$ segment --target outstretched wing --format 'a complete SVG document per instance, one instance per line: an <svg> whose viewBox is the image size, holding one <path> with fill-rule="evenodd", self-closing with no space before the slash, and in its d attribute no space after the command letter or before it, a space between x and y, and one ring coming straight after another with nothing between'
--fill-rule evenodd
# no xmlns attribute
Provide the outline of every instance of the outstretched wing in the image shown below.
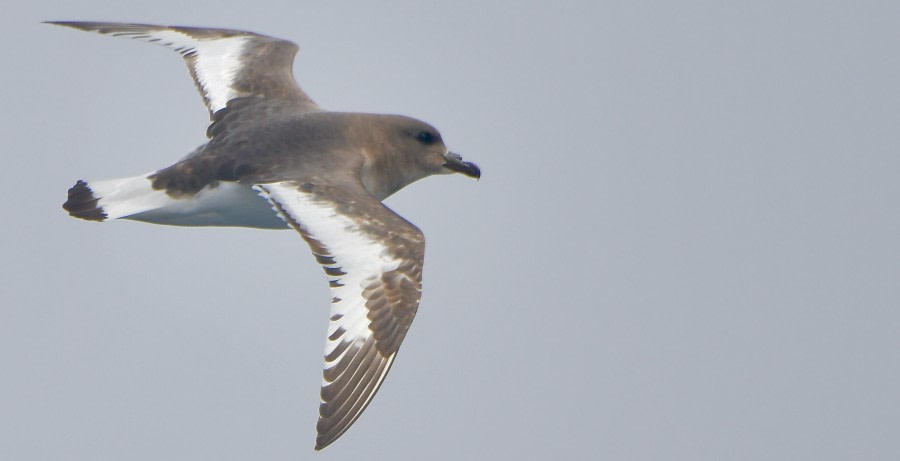
<svg viewBox="0 0 900 461"><path fill-rule="evenodd" d="M372 197L360 187L358 191L316 184L288 181L255 186L274 208L307 242L328 276L333 298L326 346L316 449L322 449L340 437L362 413L385 378L417 310L421 293L421 273L424 255L424 237L419 230Z"/></svg>
<svg viewBox="0 0 900 461"><path fill-rule="evenodd" d="M297 85L292 74L293 59L298 49L297 45L291 42L249 32L237 30L99 22L48 22L52 24L119 37L136 39L161 45L174 50L183 56L189 68L190 73L211 114L226 107L227 102L238 97L250 97L292 99L301 107L311 111L321 110Z"/></svg>

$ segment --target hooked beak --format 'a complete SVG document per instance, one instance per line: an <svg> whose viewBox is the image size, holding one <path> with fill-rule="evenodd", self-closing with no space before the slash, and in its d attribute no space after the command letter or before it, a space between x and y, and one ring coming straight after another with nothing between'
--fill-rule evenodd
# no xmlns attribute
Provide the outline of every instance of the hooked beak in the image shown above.
<svg viewBox="0 0 900 461"><path fill-rule="evenodd" d="M477 179L480 179L481 173L478 166L471 162L464 162L459 154L448 152L444 157L446 161L444 167L454 172L458 172L470 177Z"/></svg>

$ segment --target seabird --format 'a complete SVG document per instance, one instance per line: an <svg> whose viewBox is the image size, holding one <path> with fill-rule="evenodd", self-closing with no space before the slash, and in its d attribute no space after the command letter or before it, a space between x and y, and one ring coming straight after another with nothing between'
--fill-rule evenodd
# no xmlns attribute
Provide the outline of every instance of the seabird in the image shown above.
<svg viewBox="0 0 900 461"><path fill-rule="evenodd" d="M424 122L406 116L326 111L317 105L294 81L291 68L298 46L289 41L240 30L96 22L49 22L56 25L162 45L181 54L210 113L211 123L207 130L208 141L171 166L143 175L119 179L75 182L63 207L73 217L95 221L127 219L177 226L229 226L297 230L325 271L333 294L325 351L316 451L326 447L342 435L360 416L382 383L415 316L421 295L424 237L419 229L382 204L383 200L407 185L430 175L457 172L478 180L481 169L447 149L437 129Z"/></svg>

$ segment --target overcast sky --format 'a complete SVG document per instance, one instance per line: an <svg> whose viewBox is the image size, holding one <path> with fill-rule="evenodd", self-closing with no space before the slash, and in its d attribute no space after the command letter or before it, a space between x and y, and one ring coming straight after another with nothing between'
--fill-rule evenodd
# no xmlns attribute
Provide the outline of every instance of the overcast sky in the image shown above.
<svg viewBox="0 0 900 461"><path fill-rule="evenodd" d="M894 2L664 2L321 2L291 1L2 2L2 178L5 185L0 336L0 460L19 460L474 459L746 460L900 459L900 3ZM400 192L387 203L427 234L424 292L419 314L382 389L359 421L334 446L313 453L323 346L330 295L324 277L301 238L291 231L177 228L130 222L92 223L69 218L60 206L74 180L133 176L167 166L203 142L208 116L178 55L162 48L39 24L42 20L103 20L239 28L289 39L302 46L293 71L299 83L321 106L333 110L408 114L436 125L452 149L480 165L484 178L477 183L458 175L429 178Z"/></svg>

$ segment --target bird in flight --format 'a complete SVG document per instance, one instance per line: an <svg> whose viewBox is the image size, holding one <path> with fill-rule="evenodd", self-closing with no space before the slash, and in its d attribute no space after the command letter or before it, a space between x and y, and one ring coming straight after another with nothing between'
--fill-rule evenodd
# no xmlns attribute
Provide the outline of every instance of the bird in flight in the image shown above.
<svg viewBox="0 0 900 461"><path fill-rule="evenodd" d="M326 111L318 106L294 81L291 67L298 47L289 41L238 30L96 22L49 22L56 25L162 45L181 54L210 114L211 122L207 130L208 141L171 166L147 174L119 179L75 182L63 207L73 217L94 221L125 219L177 226L234 226L268 229L295 229L306 242L327 276L332 295L324 361L316 446L317 451L334 442L358 419L382 383L415 316L421 295L424 242L422 231L382 204L382 200L413 182L434 174L460 173L478 180L481 169L448 150L438 130L426 123L406 116Z"/></svg>

